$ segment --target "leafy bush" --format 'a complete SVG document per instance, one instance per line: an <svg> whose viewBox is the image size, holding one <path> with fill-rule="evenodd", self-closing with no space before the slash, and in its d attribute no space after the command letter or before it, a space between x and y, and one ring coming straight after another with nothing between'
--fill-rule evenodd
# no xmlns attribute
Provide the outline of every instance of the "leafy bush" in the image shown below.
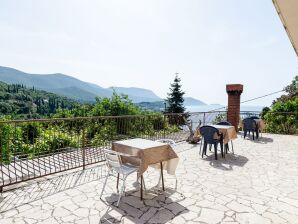
<svg viewBox="0 0 298 224"><path fill-rule="evenodd" d="M90 114L92 116L111 116L128 115L132 115L141 114L141 109L137 106L129 99L127 95L123 95L123 94L119 95L115 92L113 92L113 94L111 98L96 98L96 102Z"/></svg>
<svg viewBox="0 0 298 224"><path fill-rule="evenodd" d="M273 133L288 134L298 134L298 85L297 87L298 80L298 76L296 76L289 86L284 88L285 94L275 100L272 105L271 109L267 107L263 108L261 116L265 119L266 125L266 131Z"/></svg>
<svg viewBox="0 0 298 224"><path fill-rule="evenodd" d="M294 99L296 100L291 100L284 102L276 102L273 106L271 110L264 115L264 117L266 124L266 131L273 133L290 134L298 134L298 98Z"/></svg>

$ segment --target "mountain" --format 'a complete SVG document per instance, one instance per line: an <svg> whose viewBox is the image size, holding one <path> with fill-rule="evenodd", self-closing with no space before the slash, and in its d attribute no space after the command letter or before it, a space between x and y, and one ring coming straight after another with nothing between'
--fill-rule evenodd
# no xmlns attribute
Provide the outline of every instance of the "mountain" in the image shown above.
<svg viewBox="0 0 298 224"><path fill-rule="evenodd" d="M10 84L21 84L27 87L35 87L36 89L43 90L64 96L71 98L78 101L85 102L95 102L95 97L111 97L114 90L119 94L122 93L127 95L134 103L147 102L153 102L162 101L162 99L156 95L152 90L147 89L132 87L127 88L123 87L116 87L104 88L95 84L82 81L73 77L63 74L59 73L53 74L32 74L23 72L12 68L0 66L0 81ZM202 101L189 97L185 97L185 106L192 105L203 105L204 103Z"/></svg>
<svg viewBox="0 0 298 224"><path fill-rule="evenodd" d="M184 100L184 106L196 106L207 105L207 104L197 99L190 97L185 97Z"/></svg>
<svg viewBox="0 0 298 224"><path fill-rule="evenodd" d="M70 87L54 89L49 89L49 91L54 93L68 97L68 98L76 100L82 102L88 102L92 103L98 95L94 94L83 89L76 87L72 86Z"/></svg>
<svg viewBox="0 0 298 224"><path fill-rule="evenodd" d="M150 102L161 101L162 99L156 95L153 91L147 89L132 87L111 87L109 88L112 92L113 90L118 93L122 93L128 95L132 101L136 103L145 102Z"/></svg>
<svg viewBox="0 0 298 224"><path fill-rule="evenodd" d="M2 81L11 84L22 84L28 87L34 87L38 89L44 90L66 96L71 97L74 99L84 101L95 101L95 96L110 97L112 93L111 91L96 85L79 80L70 76L65 75L60 73L43 75L26 73L12 68L4 67L0 66L0 81ZM71 96L69 90L75 90L75 95ZM84 97L79 97L82 95Z"/></svg>
<svg viewBox="0 0 298 224"><path fill-rule="evenodd" d="M43 90L58 94L69 97L76 100L87 102L94 102L96 96L101 97L111 97L113 89L118 93L127 94L135 103L149 101L147 102L157 101L161 99L150 90L146 89L138 88L130 87L132 88L116 87L104 88L92 83L85 82L67 75L62 74L58 73L54 74L32 74L23 72L12 68L0 66L0 81L2 81L11 84L22 84L28 87L34 87Z"/></svg>
<svg viewBox="0 0 298 224"><path fill-rule="evenodd" d="M142 108L147 110L158 111L164 111L164 107L165 107L163 99L162 101L146 102L141 102L137 103L138 106ZM199 106L208 105L203 102L194 98L190 97L185 97L184 100L184 105L185 107L190 106Z"/></svg>

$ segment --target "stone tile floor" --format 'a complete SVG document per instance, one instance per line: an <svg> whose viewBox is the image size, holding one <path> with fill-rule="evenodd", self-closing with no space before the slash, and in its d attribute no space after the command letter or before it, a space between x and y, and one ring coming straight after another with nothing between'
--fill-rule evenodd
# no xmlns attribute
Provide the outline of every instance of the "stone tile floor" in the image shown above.
<svg viewBox="0 0 298 224"><path fill-rule="evenodd" d="M175 178L166 174L165 179L166 191L162 192L156 185L159 177L159 172L150 168L144 177L147 189L144 202L140 201L135 176L130 177L127 182L127 195L121 199L119 207L115 207L117 196L115 192L116 179L110 178L102 201L99 197L103 184L106 169L104 164L99 164L84 171L79 170L49 177L45 180L33 181L26 185L3 193L0 203L0 223L139 223L259 223L298 223L298 136L264 134L259 141L244 140L239 136L234 142L235 154L228 154L225 159L214 160L213 152L208 152L208 157L202 159L199 153L199 147L183 143L176 146L180 160L177 171L178 187L175 191Z"/></svg>

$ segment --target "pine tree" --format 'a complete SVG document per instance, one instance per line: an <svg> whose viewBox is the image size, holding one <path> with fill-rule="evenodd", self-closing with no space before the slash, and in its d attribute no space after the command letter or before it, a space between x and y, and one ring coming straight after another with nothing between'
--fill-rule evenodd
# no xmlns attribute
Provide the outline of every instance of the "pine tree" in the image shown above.
<svg viewBox="0 0 298 224"><path fill-rule="evenodd" d="M185 108L183 105L184 99L183 97L185 93L184 93L181 88L183 86L180 84L181 80L178 76L178 74L177 72L173 83L171 83L170 91L168 94L167 100L168 106L166 112L169 113L183 113L185 112Z"/></svg>

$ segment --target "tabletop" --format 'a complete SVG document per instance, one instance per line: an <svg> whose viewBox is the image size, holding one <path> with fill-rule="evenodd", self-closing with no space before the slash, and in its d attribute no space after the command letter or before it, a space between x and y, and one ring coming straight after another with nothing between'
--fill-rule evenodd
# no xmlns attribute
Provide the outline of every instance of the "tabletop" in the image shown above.
<svg viewBox="0 0 298 224"><path fill-rule="evenodd" d="M263 119L259 118L260 119L252 119L255 120L259 130L263 131L265 127L265 124ZM241 120L239 126L239 127L243 128L243 120Z"/></svg>
<svg viewBox="0 0 298 224"><path fill-rule="evenodd" d="M131 163L135 165L139 165L139 171L138 175L141 175L148 169L149 165L153 165L156 164L155 168L158 168L161 161L164 169L170 174L174 175L178 164L179 159L177 155L170 145L163 143L145 139L137 138L136 139L132 139L117 141L112 143L112 150L119 152L125 153L130 155L135 156L135 158L125 157L122 158L122 161Z"/></svg>
<svg viewBox="0 0 298 224"><path fill-rule="evenodd" d="M211 126L216 128L220 131L219 132L223 134L224 145L225 143L226 145L229 141L237 138L237 133L234 126L226 125L211 125Z"/></svg>

